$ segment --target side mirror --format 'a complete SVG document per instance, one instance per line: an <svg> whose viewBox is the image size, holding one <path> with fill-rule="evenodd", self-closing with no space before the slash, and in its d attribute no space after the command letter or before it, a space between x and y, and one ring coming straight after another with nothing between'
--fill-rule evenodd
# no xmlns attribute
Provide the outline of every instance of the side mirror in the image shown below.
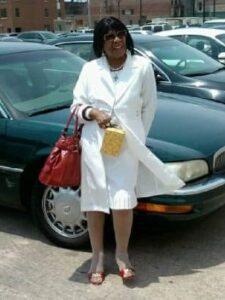
<svg viewBox="0 0 225 300"><path fill-rule="evenodd" d="M162 81L165 81L165 78L158 72L160 71L154 70L155 77L156 81L157 84Z"/></svg>
<svg viewBox="0 0 225 300"><path fill-rule="evenodd" d="M218 59L221 63L225 64L225 52L222 52L218 54Z"/></svg>

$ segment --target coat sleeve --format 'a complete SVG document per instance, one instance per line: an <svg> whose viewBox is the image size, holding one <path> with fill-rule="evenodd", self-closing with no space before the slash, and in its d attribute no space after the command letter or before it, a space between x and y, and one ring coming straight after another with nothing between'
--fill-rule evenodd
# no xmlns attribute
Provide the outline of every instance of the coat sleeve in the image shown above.
<svg viewBox="0 0 225 300"><path fill-rule="evenodd" d="M86 63L83 67L77 82L76 82L75 86L73 90L73 102L71 106L71 111L74 111L72 110L77 109L76 114L78 115L79 123L84 123L88 120L83 118L83 114L84 110L87 111L87 108L91 105L89 101L88 92L88 63Z"/></svg>
<svg viewBox="0 0 225 300"><path fill-rule="evenodd" d="M147 62L146 66L145 64L145 69L143 77L142 94L143 99L142 112L142 120L145 128L146 136L147 136L154 118L157 104L157 96L156 83L154 73L152 66L150 62Z"/></svg>

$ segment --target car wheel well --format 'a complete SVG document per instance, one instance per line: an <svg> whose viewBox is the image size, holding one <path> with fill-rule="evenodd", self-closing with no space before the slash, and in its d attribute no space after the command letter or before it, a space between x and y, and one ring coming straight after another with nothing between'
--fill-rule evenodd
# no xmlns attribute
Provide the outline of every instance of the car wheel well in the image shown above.
<svg viewBox="0 0 225 300"><path fill-rule="evenodd" d="M46 158L45 157L41 157L37 159L32 161L26 166L22 175L20 189L21 201L24 206L28 209L30 209L31 200L31 196L32 190L34 185L37 180L38 175L43 165Z"/></svg>

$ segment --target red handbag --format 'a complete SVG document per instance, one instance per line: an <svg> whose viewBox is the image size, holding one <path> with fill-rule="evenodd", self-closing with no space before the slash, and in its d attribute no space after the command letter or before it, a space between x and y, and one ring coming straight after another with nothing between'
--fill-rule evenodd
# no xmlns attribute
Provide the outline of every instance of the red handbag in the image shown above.
<svg viewBox="0 0 225 300"><path fill-rule="evenodd" d="M61 135L47 158L43 167L39 175L39 181L43 184L49 186L62 187L66 187L79 186L81 179L81 160L80 137L80 129L78 125L78 117L76 116L74 131L72 135L68 136L67 133L69 125L75 113L75 111L70 114L70 115L64 128Z"/></svg>

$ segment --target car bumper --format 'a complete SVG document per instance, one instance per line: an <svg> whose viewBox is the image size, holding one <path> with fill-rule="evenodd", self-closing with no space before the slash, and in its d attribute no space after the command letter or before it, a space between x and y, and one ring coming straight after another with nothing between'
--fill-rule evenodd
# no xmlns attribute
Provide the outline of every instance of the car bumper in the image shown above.
<svg viewBox="0 0 225 300"><path fill-rule="evenodd" d="M144 212L163 217L169 220L173 220L182 221L196 219L208 214L214 211L225 204L225 174L219 174L221 175L216 175L188 184L183 188L174 192L173 194L168 195L164 195L146 198L142 198L138 199L137 212ZM175 212L175 211L182 207L191 208L186 211L181 209L179 213ZM165 207L165 211L161 212L161 211L163 207ZM173 213L173 208L176 208Z"/></svg>

